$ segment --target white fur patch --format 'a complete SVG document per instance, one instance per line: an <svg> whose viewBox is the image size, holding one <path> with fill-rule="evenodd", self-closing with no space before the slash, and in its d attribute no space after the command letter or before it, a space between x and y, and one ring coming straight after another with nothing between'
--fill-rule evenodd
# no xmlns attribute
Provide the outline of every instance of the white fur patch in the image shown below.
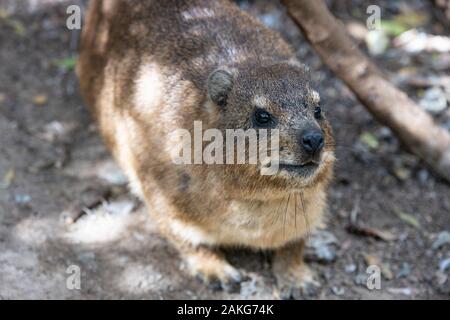
<svg viewBox="0 0 450 320"><path fill-rule="evenodd" d="M212 239L199 228L191 225L186 224L176 220L172 220L170 223L170 227L173 233L181 238L186 241L194 245L205 244L213 244L215 241Z"/></svg>
<svg viewBox="0 0 450 320"><path fill-rule="evenodd" d="M190 20L197 19L201 19L208 18L216 16L215 15L214 11L208 8L203 8L195 7L190 10L182 12L181 16L182 14L183 19L188 21Z"/></svg>
<svg viewBox="0 0 450 320"><path fill-rule="evenodd" d="M136 82L135 105L138 111L142 112L144 114L154 111L160 104L162 100L163 94L164 85L163 76L160 67L155 63L151 63L147 64L143 64L139 71Z"/></svg>
<svg viewBox="0 0 450 320"><path fill-rule="evenodd" d="M255 106L266 109L269 106L270 102L267 98L263 96L258 95L254 97L253 101Z"/></svg>
<svg viewBox="0 0 450 320"><path fill-rule="evenodd" d="M320 101L320 96L318 92L314 90L311 90L310 93L311 99L313 102L314 103L318 104Z"/></svg>
<svg viewBox="0 0 450 320"><path fill-rule="evenodd" d="M133 159L134 159L132 152L130 149L130 141L132 137L128 137L134 132L136 132L134 128L132 128L132 120L127 121L125 117L120 118L122 119L117 119L116 124L116 140L118 145L122 145L118 154L118 159L119 163L121 163L127 177L128 177L130 190L137 196L143 199L143 190L140 179L139 179L135 170L135 169L130 165L134 163Z"/></svg>

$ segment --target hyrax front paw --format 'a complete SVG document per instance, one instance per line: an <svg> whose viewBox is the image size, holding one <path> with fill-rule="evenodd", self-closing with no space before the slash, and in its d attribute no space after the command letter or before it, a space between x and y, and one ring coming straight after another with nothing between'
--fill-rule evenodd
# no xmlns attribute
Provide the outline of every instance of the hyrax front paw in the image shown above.
<svg viewBox="0 0 450 320"><path fill-rule="evenodd" d="M295 268L289 268L289 270L280 271L274 271L277 282L278 291L280 299L302 299L316 297L318 293L318 289L320 288L320 283L316 279L314 274L309 267L304 264Z"/></svg>
<svg viewBox="0 0 450 320"><path fill-rule="evenodd" d="M240 271L230 265L222 255L206 247L200 247L186 256L186 260L190 269L191 273L214 290L220 290L222 289L228 292L232 292L239 291L240 285L244 278Z"/></svg>
<svg viewBox="0 0 450 320"><path fill-rule="evenodd" d="M320 284L316 279L315 275L311 269L303 262L303 253L304 243L302 240L301 242L291 245L276 252L273 263L273 271L277 281L278 292L281 299L296 299L309 298L317 296Z"/></svg>

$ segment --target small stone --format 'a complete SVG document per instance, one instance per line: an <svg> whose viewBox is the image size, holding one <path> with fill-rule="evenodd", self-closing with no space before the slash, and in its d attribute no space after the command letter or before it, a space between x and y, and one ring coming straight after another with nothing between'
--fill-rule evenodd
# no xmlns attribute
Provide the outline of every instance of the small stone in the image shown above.
<svg viewBox="0 0 450 320"><path fill-rule="evenodd" d="M380 139L387 140L391 140L393 136L392 131L387 127L383 127L378 131L378 135Z"/></svg>
<svg viewBox="0 0 450 320"><path fill-rule="evenodd" d="M116 185L124 185L128 182L126 177L116 163L112 161L105 161L96 165L96 175L100 178L106 181L111 184Z"/></svg>
<svg viewBox="0 0 450 320"><path fill-rule="evenodd" d="M363 274L359 274L355 276L354 281L356 285L364 285L365 287L367 280L367 275Z"/></svg>
<svg viewBox="0 0 450 320"><path fill-rule="evenodd" d="M396 177L401 180L406 180L410 178L411 176L411 170L408 169L404 167L396 167L398 168L394 168L393 171Z"/></svg>
<svg viewBox="0 0 450 320"><path fill-rule="evenodd" d="M30 202L31 200L31 196L26 194L18 194L13 198L15 198L15 202L19 204L25 204Z"/></svg>
<svg viewBox="0 0 450 320"><path fill-rule="evenodd" d="M443 246L447 244L450 244L450 232L446 231L441 231L437 236L435 241L433 242L432 247L433 250L436 250Z"/></svg>
<svg viewBox="0 0 450 320"><path fill-rule="evenodd" d="M95 259L96 257L95 253L93 252L82 252L78 254L78 258L81 262L86 263L91 261Z"/></svg>
<svg viewBox="0 0 450 320"><path fill-rule="evenodd" d="M354 155L355 159L362 163L366 165L368 165L373 162L374 158L374 155L369 151L371 151L367 145L360 141L358 141L353 145L352 150L352 154Z"/></svg>
<svg viewBox="0 0 450 320"><path fill-rule="evenodd" d="M122 255L118 257L118 261L120 265L125 265L129 263L130 259L129 257L125 255Z"/></svg>
<svg viewBox="0 0 450 320"><path fill-rule="evenodd" d="M426 90L422 99L420 100L419 105L424 109L434 114L438 114L444 111L447 107L447 103L446 96L443 90L439 87L433 87Z"/></svg>
<svg viewBox="0 0 450 320"><path fill-rule="evenodd" d="M438 271L435 274L435 279L438 285L440 286L444 285L447 281L448 280L448 276L445 273Z"/></svg>
<svg viewBox="0 0 450 320"><path fill-rule="evenodd" d="M345 292L345 288L341 287L334 286L331 288L333 293L338 296L342 296Z"/></svg>
<svg viewBox="0 0 450 320"><path fill-rule="evenodd" d="M450 131L450 119L449 119L443 123L442 126L444 128Z"/></svg>
<svg viewBox="0 0 450 320"><path fill-rule="evenodd" d="M406 51L410 53L419 53L423 51L432 52L438 52L445 53L450 50L450 39L447 37L434 35L430 35L414 28L404 32L393 40L394 46L401 48Z"/></svg>
<svg viewBox="0 0 450 320"><path fill-rule="evenodd" d="M439 271L444 272L450 267L450 258L447 258L445 259L441 261L440 260L439 267Z"/></svg>
<svg viewBox="0 0 450 320"><path fill-rule="evenodd" d="M354 264L348 264L350 265L346 265L345 268L345 272L348 273L352 273L356 271L357 270L357 266Z"/></svg>
<svg viewBox="0 0 450 320"><path fill-rule="evenodd" d="M260 18L263 23L264 24L268 27L272 29L276 29L280 27L280 13L275 11L272 11L272 12L265 14L263 14Z"/></svg>
<svg viewBox="0 0 450 320"><path fill-rule="evenodd" d="M402 33L393 40L393 45L402 49L410 53L418 53L424 50L426 46L427 36L424 32L419 32L415 29L412 29Z"/></svg>
<svg viewBox="0 0 450 320"><path fill-rule="evenodd" d="M135 238L138 241L143 241L145 240L145 236L138 232L137 232L133 233L134 240Z"/></svg>
<svg viewBox="0 0 450 320"><path fill-rule="evenodd" d="M54 142L56 140L61 140L69 134L75 127L75 125L71 123L67 123L58 121L52 121L45 126L39 136L43 139L50 142Z"/></svg>
<svg viewBox="0 0 450 320"><path fill-rule="evenodd" d="M397 278L401 278L409 276L409 275L411 272L411 267L408 263L404 262L402 265L401 269L397 272L396 277Z"/></svg>
<svg viewBox="0 0 450 320"><path fill-rule="evenodd" d="M331 248L327 246L323 246L316 249L316 252L318 260L324 262L331 262L335 260L336 256L336 254L334 250L330 249Z"/></svg>
<svg viewBox="0 0 450 320"><path fill-rule="evenodd" d="M413 291L411 288L387 288L388 292L393 294L395 295L399 295L399 294L408 296L412 295Z"/></svg>
<svg viewBox="0 0 450 320"><path fill-rule="evenodd" d="M429 177L429 173L428 170L424 169L421 169L418 173L418 178L421 184L425 184L427 181Z"/></svg>
<svg viewBox="0 0 450 320"><path fill-rule="evenodd" d="M258 293L258 284L255 278L251 278L249 281L245 281L241 283L241 294L244 298L245 299L249 299L253 296Z"/></svg>
<svg viewBox="0 0 450 320"><path fill-rule="evenodd" d="M389 38L383 30L370 30L366 35L365 40L367 48L370 54L370 55L374 56L383 54L387 49L390 43Z"/></svg>
<svg viewBox="0 0 450 320"><path fill-rule="evenodd" d="M338 242L335 236L331 233L327 231L322 231L314 233L308 243L307 257L312 260L320 262L327 263L334 261L336 257L336 247Z"/></svg>

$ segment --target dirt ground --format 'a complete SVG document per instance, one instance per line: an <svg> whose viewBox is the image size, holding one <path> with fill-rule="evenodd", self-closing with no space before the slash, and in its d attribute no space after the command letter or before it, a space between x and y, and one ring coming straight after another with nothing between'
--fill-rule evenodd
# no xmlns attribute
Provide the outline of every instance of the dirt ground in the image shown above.
<svg viewBox="0 0 450 320"><path fill-rule="evenodd" d="M148 217L145 208L128 193L125 181L104 146L79 94L73 64L76 53L77 32L65 28L67 1L0 0L0 299L239 299L277 299L274 280L270 272L270 253L237 250L226 252L229 259L249 276L238 293L213 292L188 275L175 249L158 234L156 226ZM300 59L310 66L312 75L323 96L325 110L334 128L338 147L335 179L329 191L329 220L326 228L313 237L308 256L322 283L317 297L321 299L449 299L450 292L450 188L401 147L388 129L377 124L349 91L322 63L277 4L258 1L240 1L242 8L257 16L268 26L278 30L296 48ZM408 84L408 79L419 76L446 76L450 68L450 53L433 54L425 52L413 55L396 48L389 48L374 59L390 78L418 102L424 90ZM350 1L331 1L333 12L347 23L354 22L365 25L365 10L371 1L354 0ZM437 20L429 1L408 1L408 5L432 18L420 27L428 33L448 35L448 29ZM382 266L381 290L368 290L366 267L373 264ZM73 264L81 269L81 290L69 290L67 286L68 268ZM378 1L384 18L388 19L398 13L402 5L395 1ZM448 108L435 116L438 123L450 129L450 112Z"/></svg>

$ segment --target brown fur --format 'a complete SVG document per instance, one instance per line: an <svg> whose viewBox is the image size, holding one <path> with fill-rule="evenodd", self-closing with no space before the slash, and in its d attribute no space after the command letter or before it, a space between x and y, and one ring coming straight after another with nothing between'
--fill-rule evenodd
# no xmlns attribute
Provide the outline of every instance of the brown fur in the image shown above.
<svg viewBox="0 0 450 320"><path fill-rule="evenodd" d="M325 204L325 189L331 177L333 157L331 130L326 120L314 120L313 111L318 104L318 97L310 86L308 74L296 59L290 47L275 33L265 28L255 19L239 10L236 5L223 0L217 1L202 0L182 1L92 0L83 32L78 70L81 90L97 121L107 144L129 178L132 189L144 199L152 216L157 220L163 233L176 244L188 259L194 271L221 279L227 278L228 263L210 250L207 246L236 245L264 249L277 249L302 240L307 233L321 223ZM321 163L315 173L306 178L283 173L273 176L261 176L256 165L175 165L171 159L171 152L181 143L171 135L177 128L186 128L192 132L194 120L202 120L203 129L216 128L220 130L252 127L251 116L256 104L278 118L276 128L280 130L280 158L292 163L301 163L304 157L297 138L306 128L320 127L325 134L326 146L322 153ZM219 101L226 92L226 105L221 107ZM219 260L227 267L204 267L217 265ZM218 69L222 70L217 77L211 76ZM289 268L299 262L294 259ZM204 263L209 258L214 262Z"/></svg>

